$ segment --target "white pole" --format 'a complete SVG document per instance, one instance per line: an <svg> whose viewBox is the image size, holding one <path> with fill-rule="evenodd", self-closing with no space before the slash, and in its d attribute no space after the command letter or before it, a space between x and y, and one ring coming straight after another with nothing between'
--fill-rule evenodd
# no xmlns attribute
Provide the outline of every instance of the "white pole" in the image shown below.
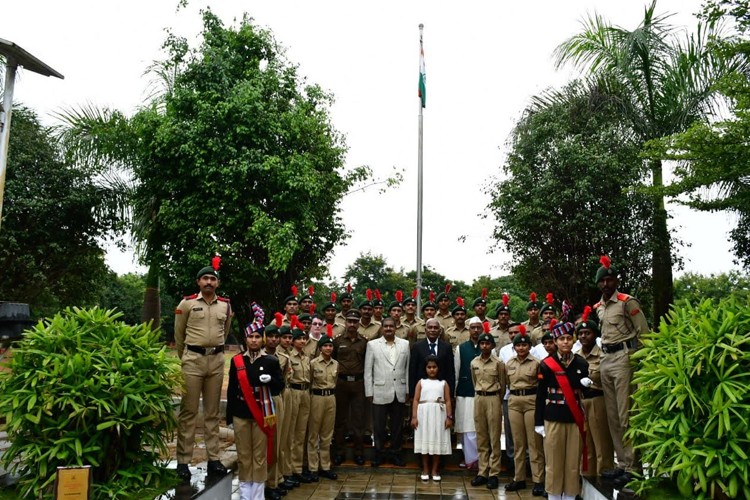
<svg viewBox="0 0 750 500"><path fill-rule="evenodd" d="M420 97L419 107L418 130L418 189L417 226L417 260L416 267L417 307L417 317L421 316L422 266L422 226L423 192L423 111L422 100ZM421 71L421 60L423 57L423 50L422 46L423 40L423 32L424 24L419 24L420 40L420 73Z"/></svg>
<svg viewBox="0 0 750 500"><path fill-rule="evenodd" d="M17 67L11 59L7 57L3 104L0 113L0 227L2 224L2 217L3 199L7 166L7 157L9 142L13 94L16 71Z"/></svg>

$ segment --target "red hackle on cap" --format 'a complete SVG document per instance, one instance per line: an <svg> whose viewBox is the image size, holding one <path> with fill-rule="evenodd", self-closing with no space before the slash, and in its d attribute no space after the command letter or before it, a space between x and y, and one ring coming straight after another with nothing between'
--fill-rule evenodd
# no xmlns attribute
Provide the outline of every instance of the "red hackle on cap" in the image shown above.
<svg viewBox="0 0 750 500"><path fill-rule="evenodd" d="M331 292L330 299L331 299L331 303L334 303L335 305L337 298L337 296L335 292Z"/></svg>
<svg viewBox="0 0 750 500"><path fill-rule="evenodd" d="M489 334L490 330L490 325L488 321L486 321L482 323L484 333Z"/></svg>
<svg viewBox="0 0 750 500"><path fill-rule="evenodd" d="M554 296L552 292L546 294L546 300L547 304L552 305L554 304Z"/></svg>
<svg viewBox="0 0 750 500"><path fill-rule="evenodd" d="M274 316L275 318L275 323L277 328L279 328L282 326L283 322L283 314L279 312L276 312Z"/></svg>
<svg viewBox="0 0 750 500"><path fill-rule="evenodd" d="M531 302L536 302L537 300L537 294L535 292L531 292L529 298Z"/></svg>
<svg viewBox="0 0 750 500"><path fill-rule="evenodd" d="M456 302L458 306L463 308L465 305L464 299L461 297L457 297L456 300Z"/></svg>
<svg viewBox="0 0 750 500"><path fill-rule="evenodd" d="M334 337L333 336L333 325L331 324L326 324L326 335L330 338Z"/></svg>
<svg viewBox="0 0 750 500"><path fill-rule="evenodd" d="M448 294L450 291L452 286L451 283L447 283L445 287L445 294Z"/></svg>
<svg viewBox="0 0 750 500"><path fill-rule="evenodd" d="M377 300L382 301L381 291L380 293L379 289L376 289L375 292L375 296Z"/></svg>
<svg viewBox="0 0 750 500"><path fill-rule="evenodd" d="M502 300L503 305L507 307L510 299L508 294L507 293L503 293Z"/></svg>
<svg viewBox="0 0 750 500"><path fill-rule="evenodd" d="M486 299L488 294L488 290L487 288L483 288L481 293L481 297L482 299Z"/></svg>
<svg viewBox="0 0 750 500"><path fill-rule="evenodd" d="M298 294L298 288L296 285L292 285L291 288L291 290L292 296L296 297Z"/></svg>
<svg viewBox="0 0 750 500"><path fill-rule="evenodd" d="M611 265L611 261L609 257L606 255L602 255L600 258L599 263L600 261L601 265L607 269L609 269Z"/></svg>
<svg viewBox="0 0 750 500"><path fill-rule="evenodd" d="M297 315L292 315L290 319L292 329L293 328L297 328L304 331L304 327L299 320Z"/></svg>
<svg viewBox="0 0 750 500"><path fill-rule="evenodd" d="M216 254L212 259L211 263L214 270L217 271L219 270L221 262L221 258L220 255Z"/></svg>
<svg viewBox="0 0 750 500"><path fill-rule="evenodd" d="M396 301L398 302L402 302L403 298L403 292L400 290L398 290L395 294Z"/></svg>
<svg viewBox="0 0 750 500"><path fill-rule="evenodd" d="M556 318L552 318L550 322L550 330L557 324L557 320Z"/></svg>
<svg viewBox="0 0 750 500"><path fill-rule="evenodd" d="M314 302L312 305L311 303L309 310L309 314L311 315L315 314L316 306L316 305Z"/></svg>
<svg viewBox="0 0 750 500"><path fill-rule="evenodd" d="M308 287L308 294L312 297L314 294L314 285L313 287L312 285Z"/></svg>
<svg viewBox="0 0 750 500"><path fill-rule="evenodd" d="M414 289L411 295L412 299L416 299L418 294L418 290L416 289Z"/></svg>
<svg viewBox="0 0 750 500"><path fill-rule="evenodd" d="M436 295L434 291L430 291L429 296L429 301L434 302L435 300Z"/></svg>
<svg viewBox="0 0 750 500"><path fill-rule="evenodd" d="M526 326L523 324L522 323L519 327L519 332L521 335L525 335L526 333Z"/></svg>
<svg viewBox="0 0 750 500"><path fill-rule="evenodd" d="M368 301L372 301L372 290L368 288L366 291L366 296Z"/></svg>
<svg viewBox="0 0 750 500"><path fill-rule="evenodd" d="M582 322L584 322L588 321L589 316L592 310L592 308L588 305L587 304L584 308L581 319L582 319Z"/></svg>
<svg viewBox="0 0 750 500"><path fill-rule="evenodd" d="M346 289L347 293L351 294L352 292L352 287L351 283L347 283Z"/></svg>

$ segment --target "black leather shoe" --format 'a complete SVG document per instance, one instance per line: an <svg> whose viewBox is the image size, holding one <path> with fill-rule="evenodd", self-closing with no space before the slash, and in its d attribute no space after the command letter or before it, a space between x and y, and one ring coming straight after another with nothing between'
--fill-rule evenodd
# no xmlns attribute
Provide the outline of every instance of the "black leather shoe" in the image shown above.
<svg viewBox="0 0 750 500"><path fill-rule="evenodd" d="M505 486L505 491L517 491L521 489L525 489L526 487L526 482L524 481L517 481L513 480Z"/></svg>
<svg viewBox="0 0 750 500"><path fill-rule="evenodd" d="M228 472L227 468L218 460L212 460L207 462L207 473L210 475L226 475Z"/></svg>
<svg viewBox="0 0 750 500"><path fill-rule="evenodd" d="M609 469L603 470L600 474L602 478L607 479L614 479L622 476L625 472L626 471L620 468L615 468L613 469Z"/></svg>
<svg viewBox="0 0 750 500"><path fill-rule="evenodd" d="M319 482L319 477L318 473L314 473L308 472L307 475L310 479L312 483Z"/></svg>
<svg viewBox="0 0 750 500"><path fill-rule="evenodd" d="M300 482L296 480L293 476L284 476L285 480L284 482L285 486L289 486L288 487L287 489L295 488L299 486L300 486Z"/></svg>
<svg viewBox="0 0 750 500"><path fill-rule="evenodd" d="M309 476L302 474L294 473L292 477L296 481L297 481L302 484L308 484L312 482L313 482L310 476Z"/></svg>
<svg viewBox="0 0 750 500"><path fill-rule="evenodd" d="M267 487L264 489L264 493L265 499L270 500L281 500L282 496L274 489Z"/></svg>
<svg viewBox="0 0 750 500"><path fill-rule="evenodd" d="M335 455L332 460L334 466L340 466L344 461L344 456L342 455Z"/></svg>
<svg viewBox="0 0 750 500"><path fill-rule="evenodd" d="M634 478L630 473L626 471L620 476L614 479L613 483L616 489L622 489L626 487L629 482Z"/></svg>
<svg viewBox="0 0 750 500"><path fill-rule="evenodd" d="M532 495L535 496L544 496L545 492L544 485L543 483L534 483L534 485L532 491Z"/></svg>
<svg viewBox="0 0 750 500"><path fill-rule="evenodd" d="M354 462L359 466L363 466L365 463L364 457L361 455L357 455L356 457L355 455Z"/></svg>
<svg viewBox="0 0 750 500"><path fill-rule="evenodd" d="M486 487L489 489L497 489L499 485L499 480L497 476L491 476L488 480Z"/></svg>
<svg viewBox="0 0 750 500"><path fill-rule="evenodd" d="M338 476L335 472L328 470L321 470L318 472L318 476L326 478L330 480L336 480Z"/></svg>
<svg viewBox="0 0 750 500"><path fill-rule="evenodd" d="M395 466L400 467L405 467L406 465L405 461L403 459L400 455L394 455L391 457L391 461Z"/></svg>
<svg viewBox="0 0 750 500"><path fill-rule="evenodd" d="M283 495L290 490L289 489L283 480L278 484L277 488L282 494Z"/></svg>
<svg viewBox="0 0 750 500"><path fill-rule="evenodd" d="M279 487L275 488L275 491L282 497L287 495L287 490L283 488L280 487L280 484Z"/></svg>
<svg viewBox="0 0 750 500"><path fill-rule="evenodd" d="M477 487L480 486L487 484L488 480L486 477L479 475L472 479L470 485Z"/></svg>
<svg viewBox="0 0 750 500"><path fill-rule="evenodd" d="M185 481L189 481L191 477L191 473L187 464L177 464L176 471L177 475L181 480Z"/></svg>

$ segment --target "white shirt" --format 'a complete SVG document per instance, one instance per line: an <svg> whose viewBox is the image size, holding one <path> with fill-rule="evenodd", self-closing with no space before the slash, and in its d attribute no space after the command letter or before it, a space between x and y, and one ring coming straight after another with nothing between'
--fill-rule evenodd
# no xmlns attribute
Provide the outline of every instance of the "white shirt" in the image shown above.
<svg viewBox="0 0 750 500"><path fill-rule="evenodd" d="M530 352L530 355L534 357L539 360L545 359L548 355L548 354L542 343L540 343L533 347Z"/></svg>

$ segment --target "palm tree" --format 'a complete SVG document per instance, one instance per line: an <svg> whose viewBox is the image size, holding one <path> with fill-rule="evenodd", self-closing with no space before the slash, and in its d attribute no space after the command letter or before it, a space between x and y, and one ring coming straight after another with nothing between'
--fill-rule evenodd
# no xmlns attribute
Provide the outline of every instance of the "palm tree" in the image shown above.
<svg viewBox="0 0 750 500"><path fill-rule="evenodd" d="M588 73L592 81L610 82L614 98L619 103L624 119L642 143L684 131L697 120L705 120L714 113L718 100L714 87L715 83L732 69L735 62L718 57L710 50L709 41L718 32L714 25L699 25L696 34L683 34L667 23L670 15L655 15L655 0L645 10L643 19L638 27L631 31L615 26L600 16L595 14L584 21L584 29L557 47L555 55L558 68L569 63ZM670 237L663 193L663 166L661 158L647 161L652 180L654 210L652 234L653 310L653 324L657 325L660 319L667 311L673 299L672 260Z"/></svg>

